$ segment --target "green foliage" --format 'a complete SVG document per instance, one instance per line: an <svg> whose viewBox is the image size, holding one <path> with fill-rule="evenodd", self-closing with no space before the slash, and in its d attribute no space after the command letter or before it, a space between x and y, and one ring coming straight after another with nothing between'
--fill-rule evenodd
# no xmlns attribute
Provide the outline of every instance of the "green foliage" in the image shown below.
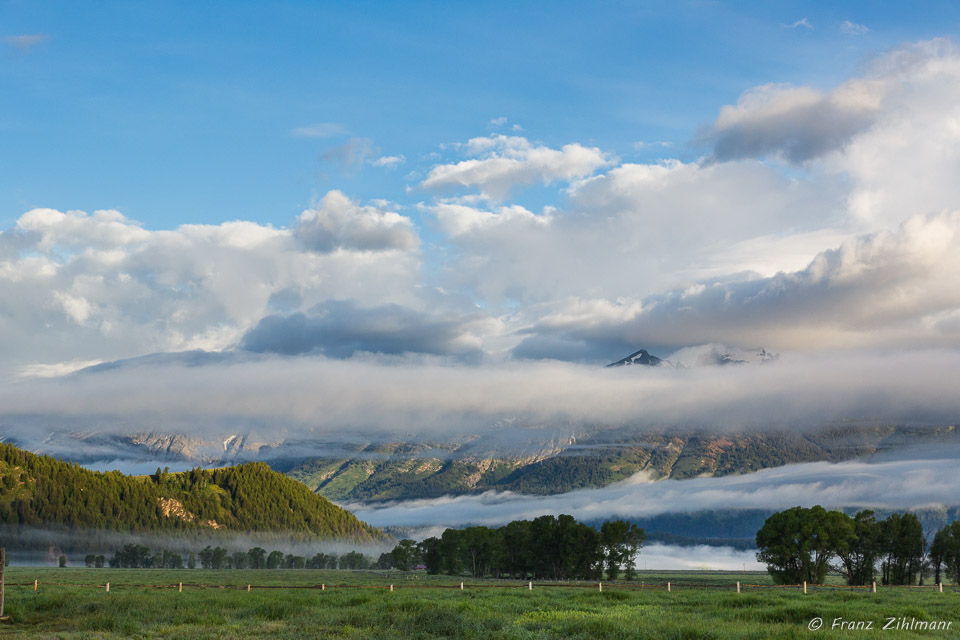
<svg viewBox="0 0 960 640"><path fill-rule="evenodd" d="M884 555L881 564L883 584L912 584L920 573L926 548L922 525L916 515L909 513L904 514L894 513L879 525Z"/></svg>
<svg viewBox="0 0 960 640"><path fill-rule="evenodd" d="M643 530L632 524L621 521L604 523L599 531L566 515L556 517L547 515L528 521L514 521L497 529L479 526L471 527L462 530L446 529L439 538L429 538L416 545L420 556L429 574L460 575L465 572L474 577L512 577L562 580L567 579L596 579L601 576L605 561L610 579L615 579L625 564L631 578L634 560L645 537ZM411 541L403 541L391 552L401 558L410 552Z"/></svg>
<svg viewBox="0 0 960 640"><path fill-rule="evenodd" d="M941 583L940 576L941 565L946 565L947 571L952 574L954 581L960 584L960 520L954 522L938 531L931 546L931 563L935 566L936 576L935 583Z"/></svg>
<svg viewBox="0 0 960 640"><path fill-rule="evenodd" d="M781 584L797 584L804 582L819 584L824 582L828 567L828 562L842 545L849 544L849 538L854 534L848 516L836 511L828 512L818 505L811 508L796 507L771 515L758 532L756 538L758 560L768 565L768 570L775 581Z"/></svg>
<svg viewBox="0 0 960 640"><path fill-rule="evenodd" d="M603 550L607 575L610 580L616 580L624 566L627 573L626 578L630 581L634 576L634 560L646 538L645 531L634 524L621 520L603 522L600 531L601 545Z"/></svg>
<svg viewBox="0 0 960 640"><path fill-rule="evenodd" d="M418 549L415 541L409 539L405 539L400 541L390 553L390 559L392 567L402 571L409 571L419 564L421 560L421 554Z"/></svg>
<svg viewBox="0 0 960 640"><path fill-rule="evenodd" d="M253 532L287 532L322 538L370 541L384 538L382 533L360 521L353 515L312 492L300 483L274 471L261 462L210 470L196 469L183 473L171 473L165 468L148 477L134 477L115 472L104 473L90 471L75 464L33 454L6 443L0 443L0 525L57 527L132 532L219 530Z"/></svg>
<svg viewBox="0 0 960 640"><path fill-rule="evenodd" d="M892 513L884 520L878 522L873 511L862 511L851 517L839 511L827 511L819 506L808 508L796 507L771 515L756 534L757 560L767 563L770 575L780 584L796 584L803 582L822 584L830 567L829 561L836 557L840 562L834 569L844 576L848 585L866 585L875 580L876 562L880 562L882 584L906 585L923 584L927 546L921 522L914 513ZM929 566L935 569L935 581L940 582L940 567L949 561L954 529L960 534L960 524L955 523L937 533L930 551Z"/></svg>
<svg viewBox="0 0 960 640"><path fill-rule="evenodd" d="M875 566L883 547L883 541L880 526L872 510L858 512L852 521L852 536L848 536L838 548L837 552L848 585L869 585L875 580Z"/></svg>

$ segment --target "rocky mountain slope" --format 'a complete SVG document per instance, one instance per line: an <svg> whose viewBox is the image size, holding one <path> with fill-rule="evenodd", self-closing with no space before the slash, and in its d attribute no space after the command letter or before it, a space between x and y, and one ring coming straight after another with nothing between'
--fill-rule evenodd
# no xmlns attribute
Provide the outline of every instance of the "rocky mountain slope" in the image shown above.
<svg viewBox="0 0 960 640"><path fill-rule="evenodd" d="M478 457L470 454L468 447L431 447L401 443L372 443L346 458L319 457L304 461L274 461L273 466L329 498L342 501L374 501L434 497L496 490L538 494L552 494L588 487L601 487L644 471L653 479L732 475L800 462L835 461L893 453L914 446L960 445L960 433L956 427L928 428L885 426L838 426L807 432L780 431L731 433L677 432L652 432L632 433L627 429L604 430L568 440L567 444L526 456Z"/></svg>

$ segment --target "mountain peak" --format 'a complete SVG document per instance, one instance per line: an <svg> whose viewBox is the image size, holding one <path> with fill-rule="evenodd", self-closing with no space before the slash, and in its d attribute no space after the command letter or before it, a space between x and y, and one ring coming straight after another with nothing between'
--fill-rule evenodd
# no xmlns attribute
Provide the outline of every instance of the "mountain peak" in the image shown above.
<svg viewBox="0 0 960 640"><path fill-rule="evenodd" d="M632 365L661 366L664 362L662 359L650 354L644 349L641 349L620 360L606 365L606 367L614 367Z"/></svg>

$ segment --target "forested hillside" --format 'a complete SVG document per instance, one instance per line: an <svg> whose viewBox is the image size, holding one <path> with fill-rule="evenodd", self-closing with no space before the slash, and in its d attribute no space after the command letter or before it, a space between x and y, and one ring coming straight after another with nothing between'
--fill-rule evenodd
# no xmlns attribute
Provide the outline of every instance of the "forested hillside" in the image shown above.
<svg viewBox="0 0 960 640"><path fill-rule="evenodd" d="M271 470L265 463L252 463L211 470L196 469L182 473L159 472L147 477L128 476L116 471L105 473L90 471L75 464L28 452L6 443L0 443L0 524L136 532L207 530L296 533L321 538L363 541L381 539L383 534L299 483Z"/></svg>

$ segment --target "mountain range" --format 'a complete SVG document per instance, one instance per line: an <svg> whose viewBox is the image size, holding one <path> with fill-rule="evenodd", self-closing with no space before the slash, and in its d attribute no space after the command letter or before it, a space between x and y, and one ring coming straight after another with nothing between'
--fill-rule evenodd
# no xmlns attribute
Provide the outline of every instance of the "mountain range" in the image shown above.
<svg viewBox="0 0 960 640"><path fill-rule="evenodd" d="M106 461L145 462L209 466L262 461L330 500L362 502L459 495L493 490L537 494L555 494L581 488L605 486L642 472L652 479L732 475L794 463L844 460L888 454L916 446L960 443L956 426L914 426L849 420L813 428L728 431L687 429L674 425L655 430L627 424L616 425L581 422L530 424L507 417L476 432L439 437L413 433L389 438L353 433L269 439L241 432L203 435L157 430L118 434L95 432L53 431L39 443L22 443L36 451L58 455L82 464L102 464ZM764 349L749 351L710 345L687 351L672 363L641 348L607 367L762 366L778 357ZM93 371L148 364L150 357L130 362L100 365ZM207 357L190 352L190 366L202 366Z"/></svg>

